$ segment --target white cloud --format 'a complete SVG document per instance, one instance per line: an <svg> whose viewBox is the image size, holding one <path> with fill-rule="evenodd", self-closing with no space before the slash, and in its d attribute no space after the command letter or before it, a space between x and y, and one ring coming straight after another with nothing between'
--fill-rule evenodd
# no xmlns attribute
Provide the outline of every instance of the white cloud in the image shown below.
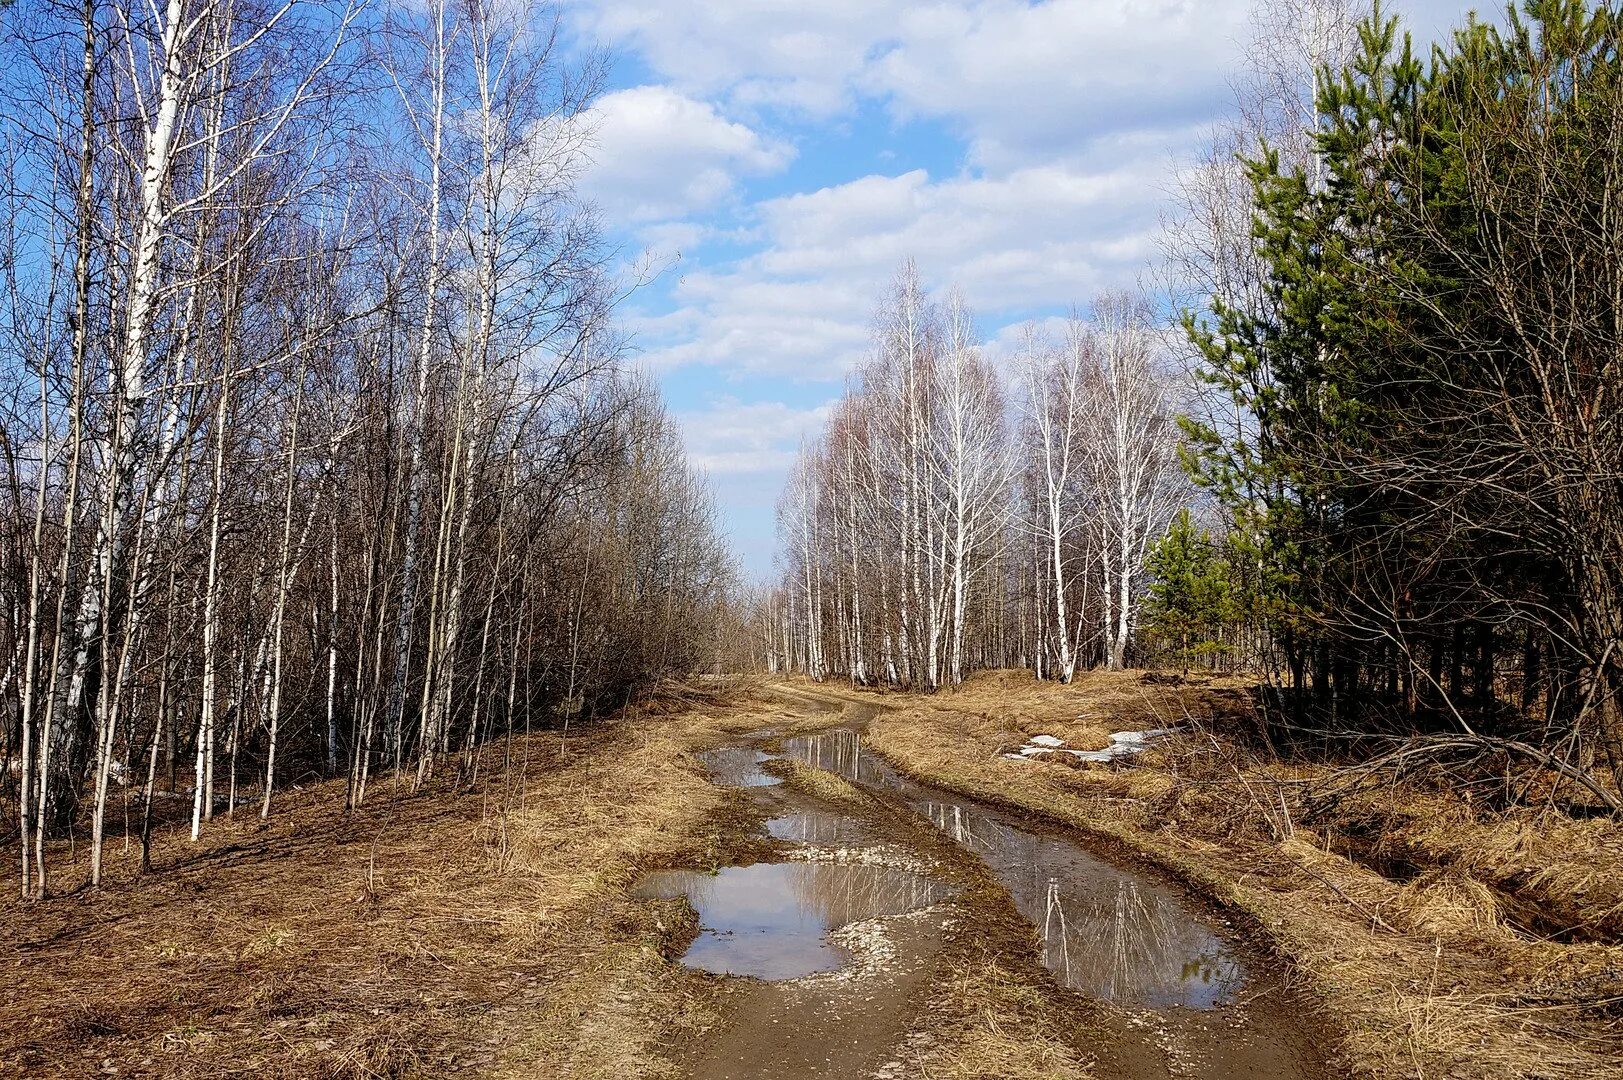
<svg viewBox="0 0 1623 1080"><path fill-rule="evenodd" d="M659 75L687 93L724 99L737 106L786 108L826 118L851 104L856 81L909 3L902 0L711 0L575 0L581 32L618 47L635 49Z"/></svg>
<svg viewBox="0 0 1623 1080"><path fill-rule="evenodd" d="M731 264L687 274L674 291L675 313L639 322L637 333L650 365L663 371L694 364L714 365L731 374L776 375L800 381L836 382L868 353L871 314L884 286L904 258L916 258L928 282L961 286L970 304L996 321L1047 308L1086 303L1102 289L1130 285L1153 253L1158 226L1154 192L1165 165L1157 154L1128 158L1114 171L1091 172L1063 165L1023 169L1002 177L951 177L935 181L921 169L895 176L871 176L810 192L765 201L756 207L762 242L759 251Z"/></svg>
<svg viewBox="0 0 1623 1080"><path fill-rule="evenodd" d="M784 283L753 281L738 273L696 274L697 288L683 287L677 292L686 309L668 316L637 320L633 328L647 368L664 373L690 366L713 366L729 377L764 374L800 381L833 381L859 360L867 346L866 315L873 295L859 287L846 288L832 282Z"/></svg>
<svg viewBox="0 0 1623 1080"><path fill-rule="evenodd" d="M761 474L779 475L790 467L802 441L817 432L828 418L828 404L800 410L778 401L744 402L732 397L713 398L708 408L676 414L684 432L690 463L709 472L713 477Z"/></svg>
<svg viewBox="0 0 1623 1080"><path fill-rule="evenodd" d="M785 168L795 155L791 145L764 137L748 126L726 119L714 105L687 97L666 86L642 86L607 94L597 105L597 130L591 155L594 163L582 180L581 189L617 221L629 223L677 218L715 207L734 193L739 176L771 174Z"/></svg>
<svg viewBox="0 0 1623 1080"><path fill-rule="evenodd" d="M988 167L1016 167L1066 154L1104 136L1146 129L1176 129L1212 116L1227 96L1227 73L1245 29L1249 0L1060 0L1032 4L1017 0L983 0L973 3L920 6L903 14L897 44L877 59L865 77L869 88L888 99L900 114L942 118L959 127L970 138L972 159Z"/></svg>
<svg viewBox="0 0 1623 1080"><path fill-rule="evenodd" d="M1056 141L1072 142L1142 125L1175 126L1209 112L1226 93L1226 78L1251 0L826 0L812 5L798 0L576 0L575 21L585 35L638 53L656 74L683 94L724 102L733 113L775 109L823 120L848 112L864 97L888 101L899 115L941 118L971 138L976 160L990 164L1052 150Z"/></svg>
<svg viewBox="0 0 1623 1080"><path fill-rule="evenodd" d="M864 97L886 101L899 116L940 118L969 138L973 161L994 169L1029 164L1111 133L1182 127L1224 109L1255 0L820 0L572 0L572 24L588 37L637 53L658 76L685 94L725 102L732 112L778 108L823 120L848 112ZM1461 22L1470 5L1455 0L1401 0L1387 9L1402 12L1423 42Z"/></svg>
<svg viewBox="0 0 1623 1080"><path fill-rule="evenodd" d="M999 177L952 177L934 182L920 169L894 177L871 176L850 183L768 202L760 209L774 243L758 260L762 271L777 276L854 274L888 276L904 258L915 257L928 274L957 281L981 306L998 309L1059 303L1097 288L1148 256L1155 223L1153 204L1165 163L1158 160L1127 161L1109 172L1088 172L1062 165L1027 168Z"/></svg>

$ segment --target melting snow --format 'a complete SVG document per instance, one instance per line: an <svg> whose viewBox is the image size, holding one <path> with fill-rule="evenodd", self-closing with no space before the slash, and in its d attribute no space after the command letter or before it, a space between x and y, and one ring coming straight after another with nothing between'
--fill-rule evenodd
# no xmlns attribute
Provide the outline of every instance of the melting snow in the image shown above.
<svg viewBox="0 0 1623 1080"><path fill-rule="evenodd" d="M1081 760L1105 763L1141 752L1154 740L1174 733L1177 728L1159 728L1140 731L1127 731L1112 733L1110 745L1100 750L1085 751L1065 748L1062 740L1050 735L1033 735L1027 744L1016 753L1005 753L1003 757L1014 760L1029 760L1035 757L1052 753L1063 753L1072 755Z"/></svg>

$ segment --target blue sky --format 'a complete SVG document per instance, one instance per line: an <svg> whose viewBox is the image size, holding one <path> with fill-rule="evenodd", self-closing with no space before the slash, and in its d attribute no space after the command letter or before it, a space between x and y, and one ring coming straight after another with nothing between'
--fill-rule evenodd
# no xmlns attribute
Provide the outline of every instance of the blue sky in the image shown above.
<svg viewBox="0 0 1623 1080"><path fill-rule="evenodd" d="M1025 320L1059 315L1108 288L1132 285L1149 275L1177 166L1193 157L1228 107L1252 0L564 0L565 23L578 41L607 47L614 59L585 189L629 261L644 257L665 271L624 303L621 322L682 426L692 462L709 472L727 534L749 578L765 578L772 569L775 500L795 450L817 428L865 349L875 298L904 258L915 257L927 285L962 287L988 342L1008 341ZM1401 6L1423 38L1463 17L1463 4L1415 0Z"/></svg>

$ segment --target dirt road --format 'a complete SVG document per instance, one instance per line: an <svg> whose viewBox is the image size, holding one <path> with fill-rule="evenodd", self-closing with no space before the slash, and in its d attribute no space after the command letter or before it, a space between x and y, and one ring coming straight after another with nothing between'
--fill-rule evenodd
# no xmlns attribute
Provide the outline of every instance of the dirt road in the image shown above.
<svg viewBox="0 0 1623 1080"><path fill-rule="evenodd" d="M152 873L140 873L136 853L115 852L105 886L26 908L0 901L0 949L11 991L0 1003L0 1076L529 1077L611 1080L676 1077L1006 1078L1319 1076L1313 1016L1212 913L1152 872L1100 858L1072 834L903 780L869 752L861 734L872 707L816 695L756 697L731 691L679 699L569 738L542 732L492 753L480 786L379 784L377 798L348 816L330 813L342 784L294 791L276 822L225 821L199 846L178 829L158 836Z"/></svg>
<svg viewBox="0 0 1623 1080"><path fill-rule="evenodd" d="M781 853L746 882L742 868L725 868L669 889L699 911L699 934L683 958L695 979L719 981L721 1021L677 1052L694 1080L797 1077L1032 1076L1296 1078L1326 1076L1322 1041L1312 1005L1287 987L1262 954L1174 884L1140 867L1118 865L1090 851L1080 838L903 778L863 746L862 733L872 709L799 690L781 692L805 707L801 718L732 743L707 759L715 782L744 790L758 804ZM841 954L834 970L797 971L808 917ZM795 887L776 891L767 878L773 865L793 868ZM832 871L866 867L860 882Z"/></svg>

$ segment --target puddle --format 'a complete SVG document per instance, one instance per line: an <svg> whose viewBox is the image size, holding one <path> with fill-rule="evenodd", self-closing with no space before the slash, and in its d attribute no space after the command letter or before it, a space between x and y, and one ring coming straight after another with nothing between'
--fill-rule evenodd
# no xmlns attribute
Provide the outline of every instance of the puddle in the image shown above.
<svg viewBox="0 0 1623 1080"><path fill-rule="evenodd" d="M857 732L839 730L787 741L786 754L856 782L892 790L964 848L980 857L1010 892L1017 907L1037 930L1044 964L1062 985L1103 999L1152 1007L1212 1008L1231 1000L1245 978L1244 968L1220 935L1200 920L1176 890L1093 857L1068 840L1036 834L1015 824L1014 818L968 800L948 796L900 777L875 755L864 750Z"/></svg>
<svg viewBox="0 0 1623 1080"><path fill-rule="evenodd" d="M809 811L772 818L766 822L766 829L771 836L778 839L820 844L845 844L865 838L865 832L857 821L847 816L816 811Z"/></svg>
<svg viewBox="0 0 1623 1080"><path fill-rule="evenodd" d="M1095 858L1067 840L1033 834L982 808L957 802L925 801L914 805L952 839L981 858L1009 890L1017 908L1037 928L1043 963L1063 986L1103 999L1152 1007L1213 1008L1230 1000L1243 980L1244 969L1219 935L1199 921L1173 889Z"/></svg>
<svg viewBox="0 0 1623 1080"><path fill-rule="evenodd" d="M831 731L788 739L784 741L785 755L803 763L837 774L850 781L891 790L900 790L905 782L880 757L864 749L859 734L847 729L836 729Z"/></svg>
<svg viewBox="0 0 1623 1080"><path fill-rule="evenodd" d="M860 920L910 912L935 904L951 894L948 886L923 875L881 866L822 863L763 863L745 867L728 867L715 874L674 870L647 875L633 893L647 899L687 898L699 915L700 933L681 960L686 967L722 974L749 975L771 980L790 979L840 969L850 957L827 939L827 932Z"/></svg>
<svg viewBox="0 0 1623 1080"><path fill-rule="evenodd" d="M727 747L719 749L701 752L697 756L715 781L723 786L742 787L760 787L776 785L782 783L781 779L764 771L760 766L776 756L750 747Z"/></svg>

